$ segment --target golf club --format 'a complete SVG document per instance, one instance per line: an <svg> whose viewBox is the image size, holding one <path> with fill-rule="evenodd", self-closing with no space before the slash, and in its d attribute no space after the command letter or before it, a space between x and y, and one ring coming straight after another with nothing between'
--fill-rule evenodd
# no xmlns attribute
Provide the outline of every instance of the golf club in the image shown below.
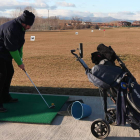
<svg viewBox="0 0 140 140"><path fill-rule="evenodd" d="M53 104L52 102L50 107L46 101L37 88L29 76L25 69L24 70L24 71L27 76L31 82L34 86L37 91L44 101L45 103L48 107L49 108L54 108L55 107L54 102Z"/></svg>

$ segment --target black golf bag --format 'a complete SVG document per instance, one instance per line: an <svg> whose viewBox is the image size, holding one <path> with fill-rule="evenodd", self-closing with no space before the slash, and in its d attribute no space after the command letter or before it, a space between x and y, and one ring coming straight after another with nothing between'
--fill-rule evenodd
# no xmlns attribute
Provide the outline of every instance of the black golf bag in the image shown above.
<svg viewBox="0 0 140 140"><path fill-rule="evenodd" d="M91 53L91 59L92 61L95 65L92 69L88 68L88 67L82 59L83 58L79 57L71 51L71 53L75 55L78 59L78 61L82 64L86 71L87 76L90 82L92 82L95 86L99 88L100 95L102 95L104 103L105 120L102 120L98 119L93 122L91 126L91 131L93 135L97 138L101 139L107 137L110 132L110 129L109 124L112 125L125 125L127 121L131 126L134 129L138 129L140 133L140 85L139 85L134 77L126 67L125 65L110 46L108 47L103 44L99 44L97 48L97 52ZM107 97L108 95L115 104L116 104L116 108L107 109ZM118 61L120 65L116 67L115 60L117 60Z"/></svg>

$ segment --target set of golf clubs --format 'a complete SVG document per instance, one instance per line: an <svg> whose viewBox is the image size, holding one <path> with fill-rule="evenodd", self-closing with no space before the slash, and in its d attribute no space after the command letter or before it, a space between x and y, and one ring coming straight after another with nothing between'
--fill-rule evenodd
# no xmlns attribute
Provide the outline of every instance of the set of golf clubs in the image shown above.
<svg viewBox="0 0 140 140"><path fill-rule="evenodd" d="M54 102L53 104L52 102L50 107L49 105L44 98L40 92L31 79L25 69L23 69L23 70L31 82L34 86L37 91L45 103L48 107L49 108L54 108L55 107Z"/></svg>

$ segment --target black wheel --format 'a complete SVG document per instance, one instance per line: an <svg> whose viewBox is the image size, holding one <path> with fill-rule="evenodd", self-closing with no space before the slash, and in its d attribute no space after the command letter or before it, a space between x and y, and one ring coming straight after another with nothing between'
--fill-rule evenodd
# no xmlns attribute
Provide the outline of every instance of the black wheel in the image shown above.
<svg viewBox="0 0 140 140"><path fill-rule="evenodd" d="M106 117L105 120L111 125L115 125L113 126L117 125L116 122L116 109L114 108L109 108L110 109L107 109Z"/></svg>
<svg viewBox="0 0 140 140"><path fill-rule="evenodd" d="M99 139L104 139L105 138L109 135L110 131L110 127L108 123L109 122L107 122L104 120L100 119L96 119L95 122L94 120L91 126L91 131L94 136Z"/></svg>

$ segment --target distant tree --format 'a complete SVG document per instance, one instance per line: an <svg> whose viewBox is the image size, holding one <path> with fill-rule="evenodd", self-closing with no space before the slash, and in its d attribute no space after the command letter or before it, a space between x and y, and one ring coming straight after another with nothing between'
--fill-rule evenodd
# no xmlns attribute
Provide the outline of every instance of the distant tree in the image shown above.
<svg viewBox="0 0 140 140"><path fill-rule="evenodd" d="M53 17L49 17L49 22L48 23L50 27L54 30L58 29L59 25L59 18L55 16L51 16Z"/></svg>
<svg viewBox="0 0 140 140"><path fill-rule="evenodd" d="M19 7L14 10L12 11L11 12L10 14L12 18L16 18L22 14L23 13L23 9Z"/></svg>
<svg viewBox="0 0 140 140"><path fill-rule="evenodd" d="M10 19L11 21L11 18L1 17L0 18L0 25L4 24L4 23L9 21Z"/></svg>
<svg viewBox="0 0 140 140"><path fill-rule="evenodd" d="M94 27L94 29L99 29L99 26L96 24Z"/></svg>
<svg viewBox="0 0 140 140"><path fill-rule="evenodd" d="M82 21L82 19L78 17L72 17L72 21L78 21L76 22Z"/></svg>
<svg viewBox="0 0 140 140"><path fill-rule="evenodd" d="M74 29L80 29L80 24L82 23L82 19L78 17L73 17L71 21L72 25L73 23Z"/></svg>
<svg viewBox="0 0 140 140"><path fill-rule="evenodd" d="M127 22L127 26L131 26L131 22Z"/></svg>

